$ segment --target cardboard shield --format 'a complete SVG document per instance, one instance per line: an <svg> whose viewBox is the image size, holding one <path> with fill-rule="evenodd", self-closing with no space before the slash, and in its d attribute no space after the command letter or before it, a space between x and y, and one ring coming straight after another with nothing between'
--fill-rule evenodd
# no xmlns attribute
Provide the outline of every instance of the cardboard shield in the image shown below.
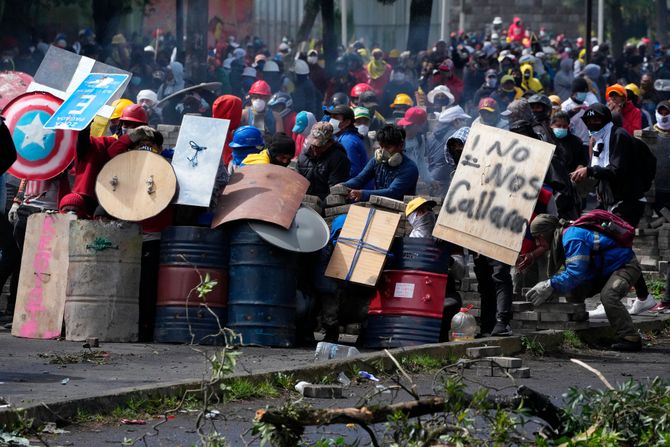
<svg viewBox="0 0 670 447"><path fill-rule="evenodd" d="M187 115L183 117L173 157L172 163L179 185L179 189L175 204L205 207L209 206L217 172L221 161L221 157L227 134L230 121L221 119Z"/></svg>
<svg viewBox="0 0 670 447"><path fill-rule="evenodd" d="M10 131L17 150L17 159L8 172L18 178L32 180L46 180L54 177L63 172L74 159L76 146L76 133L73 131L45 129L43 126L59 107L63 101L49 93L39 92L33 92L21 95L9 103L3 112L7 126Z"/></svg>
<svg viewBox="0 0 670 447"><path fill-rule="evenodd" d="M262 238L267 242L280 248L290 251L304 253L316 252L328 244L329 236L329 229L327 224L321 216L315 211L308 207L301 206L298 210L294 219L288 230L276 225L260 222L250 222L250 227Z"/></svg>
<svg viewBox="0 0 670 447"><path fill-rule="evenodd" d="M288 229L292 223L303 197L309 186L309 181L295 171L276 165L267 164L243 166L233 173L224 191L218 201L218 207L211 227L215 228L225 223L240 220L256 220L272 223Z"/></svg>
<svg viewBox="0 0 670 447"><path fill-rule="evenodd" d="M141 221L157 215L169 205L176 191L176 177L170 163L161 156L148 151L130 151L115 157L107 163L99 173L96 183L96 192L100 205L111 215L119 219L134 222Z"/></svg>
<svg viewBox="0 0 670 447"><path fill-rule="evenodd" d="M0 72L0 111L12 100L25 92L32 81L32 77L26 73L15 71Z"/></svg>

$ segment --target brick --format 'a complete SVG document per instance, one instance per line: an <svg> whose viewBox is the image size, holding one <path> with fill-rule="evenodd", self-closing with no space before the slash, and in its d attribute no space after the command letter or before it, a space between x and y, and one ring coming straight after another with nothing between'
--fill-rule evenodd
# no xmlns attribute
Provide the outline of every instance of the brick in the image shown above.
<svg viewBox="0 0 670 447"><path fill-rule="evenodd" d="M441 206L443 202L443 197L439 197L429 196L430 197L422 196L404 196L403 201L406 204L410 202L412 200L418 197L423 197L428 200L430 201L434 201L439 209Z"/></svg>
<svg viewBox="0 0 670 447"><path fill-rule="evenodd" d="M554 312L573 313L582 312L586 311L585 304L583 303L546 303L539 306L535 306L535 311L540 312Z"/></svg>
<svg viewBox="0 0 670 447"><path fill-rule="evenodd" d="M302 393L304 397L326 399L343 398L343 389L341 385L336 385L306 384L303 389Z"/></svg>
<svg viewBox="0 0 670 447"><path fill-rule="evenodd" d="M326 205L330 207L333 206L338 206L346 204L346 201L345 196L339 195L328 195L326 198Z"/></svg>
<svg viewBox="0 0 670 447"><path fill-rule="evenodd" d="M370 195L369 202L373 205L377 205L377 206L400 212L404 212L406 208L406 204L401 201L374 195Z"/></svg>
<svg viewBox="0 0 670 447"><path fill-rule="evenodd" d="M515 378L530 378L531 376L531 372L530 368L526 367L523 367L519 368L511 368L506 371Z"/></svg>
<svg viewBox="0 0 670 447"><path fill-rule="evenodd" d="M487 357L486 359L499 366L503 368L520 368L522 365L522 359L511 357L493 356L491 357Z"/></svg>
<svg viewBox="0 0 670 447"><path fill-rule="evenodd" d="M542 322L546 322L547 321L551 322L564 321L564 322L571 321L570 314L557 312L539 312L539 316L538 320Z"/></svg>
<svg viewBox="0 0 670 447"><path fill-rule="evenodd" d="M670 210L666 207L665 207L660 210L660 214L665 218L667 222L670 222Z"/></svg>
<svg viewBox="0 0 670 447"><path fill-rule="evenodd" d="M472 359L487 358L485 357L499 356L502 354L502 350L500 346L482 346L478 347L466 348L466 357Z"/></svg>
<svg viewBox="0 0 670 447"><path fill-rule="evenodd" d="M321 215L323 215L323 209L319 205L312 203L308 203L302 202L303 205L312 209Z"/></svg>
<svg viewBox="0 0 670 447"><path fill-rule="evenodd" d="M333 195L348 195L351 189L347 187L342 184L338 184L330 187L330 194Z"/></svg>
<svg viewBox="0 0 670 447"><path fill-rule="evenodd" d="M302 198L302 203L311 203L319 205L321 205L321 200L318 196L312 195L304 195L303 200Z"/></svg>
<svg viewBox="0 0 670 447"><path fill-rule="evenodd" d="M576 321L558 322L554 322L544 321L537 323L537 328L540 329L568 330L581 330L589 328L589 321Z"/></svg>
<svg viewBox="0 0 670 447"><path fill-rule="evenodd" d="M529 311L533 310L533 306L531 302L525 301L513 301L512 304L512 311L514 312L518 312Z"/></svg>
<svg viewBox="0 0 670 447"><path fill-rule="evenodd" d="M538 313L534 311L523 311L521 312L514 312L513 314L513 318L517 320L524 321L538 321Z"/></svg>
<svg viewBox="0 0 670 447"><path fill-rule="evenodd" d="M325 211L326 217L334 216L342 214L347 214L351 205L349 204L350 205L345 205L329 208L328 207Z"/></svg>

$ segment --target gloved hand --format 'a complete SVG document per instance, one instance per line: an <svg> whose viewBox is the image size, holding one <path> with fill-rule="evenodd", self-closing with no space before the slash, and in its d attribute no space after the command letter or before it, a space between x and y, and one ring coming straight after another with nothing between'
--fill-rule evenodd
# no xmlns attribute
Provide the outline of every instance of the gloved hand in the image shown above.
<svg viewBox="0 0 670 447"><path fill-rule="evenodd" d="M537 284L530 290L526 294L526 299L532 302L534 306L538 306L546 302L553 292L554 291L552 286L550 280L546 280L541 282Z"/></svg>
<svg viewBox="0 0 670 447"><path fill-rule="evenodd" d="M127 132L130 139L133 143L143 140L153 140L155 134L155 130L149 126L140 126Z"/></svg>
<svg viewBox="0 0 670 447"><path fill-rule="evenodd" d="M15 224L18 220L18 210L20 205L17 203L13 203L13 204L9 211L7 215L8 220L11 224Z"/></svg>

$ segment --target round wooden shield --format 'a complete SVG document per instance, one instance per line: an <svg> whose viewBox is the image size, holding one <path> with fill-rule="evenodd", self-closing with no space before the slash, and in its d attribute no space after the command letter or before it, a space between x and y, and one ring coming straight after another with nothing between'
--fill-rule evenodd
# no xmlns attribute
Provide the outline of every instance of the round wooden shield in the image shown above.
<svg viewBox="0 0 670 447"><path fill-rule="evenodd" d="M3 109L6 124L11 133L17 152L17 159L8 172L17 178L33 180L46 180L54 177L63 172L74 159L76 146L76 131L70 131L45 129L43 126L59 107L62 100L46 92L32 92L18 96Z"/></svg>
<svg viewBox="0 0 670 447"><path fill-rule="evenodd" d="M171 165L166 159L161 156L148 151L135 150L118 155L108 162L99 173L96 183L96 193L99 202L106 212L118 219L135 222L145 220L158 214L167 207L175 195L177 182L175 174Z"/></svg>

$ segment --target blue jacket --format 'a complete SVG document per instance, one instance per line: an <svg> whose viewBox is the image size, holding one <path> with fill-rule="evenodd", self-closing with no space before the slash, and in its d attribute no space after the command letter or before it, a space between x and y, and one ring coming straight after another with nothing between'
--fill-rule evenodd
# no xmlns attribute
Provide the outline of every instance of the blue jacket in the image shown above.
<svg viewBox="0 0 670 447"><path fill-rule="evenodd" d="M625 265L633 258L634 254L631 248L621 247L614 240L599 232L574 226L569 228L563 233L562 241L565 252L565 270L550 279L552 287L560 293L568 292L584 282L600 278L606 278Z"/></svg>
<svg viewBox="0 0 670 447"><path fill-rule="evenodd" d="M403 157L401 164L396 167L391 167L384 163L379 163L374 159L369 160L359 175L343 184L347 187L353 189L361 189L372 180L374 181L374 189L363 189L361 201L368 201L371 194L386 197L402 201L405 195L415 195L417 180L418 182L418 169L415 163L407 157Z"/></svg>
<svg viewBox="0 0 670 447"><path fill-rule="evenodd" d="M342 145L345 149L350 162L350 178L356 177L364 168L368 160L367 153L363 138L354 126L353 128L348 128L339 134L335 136L335 140Z"/></svg>

